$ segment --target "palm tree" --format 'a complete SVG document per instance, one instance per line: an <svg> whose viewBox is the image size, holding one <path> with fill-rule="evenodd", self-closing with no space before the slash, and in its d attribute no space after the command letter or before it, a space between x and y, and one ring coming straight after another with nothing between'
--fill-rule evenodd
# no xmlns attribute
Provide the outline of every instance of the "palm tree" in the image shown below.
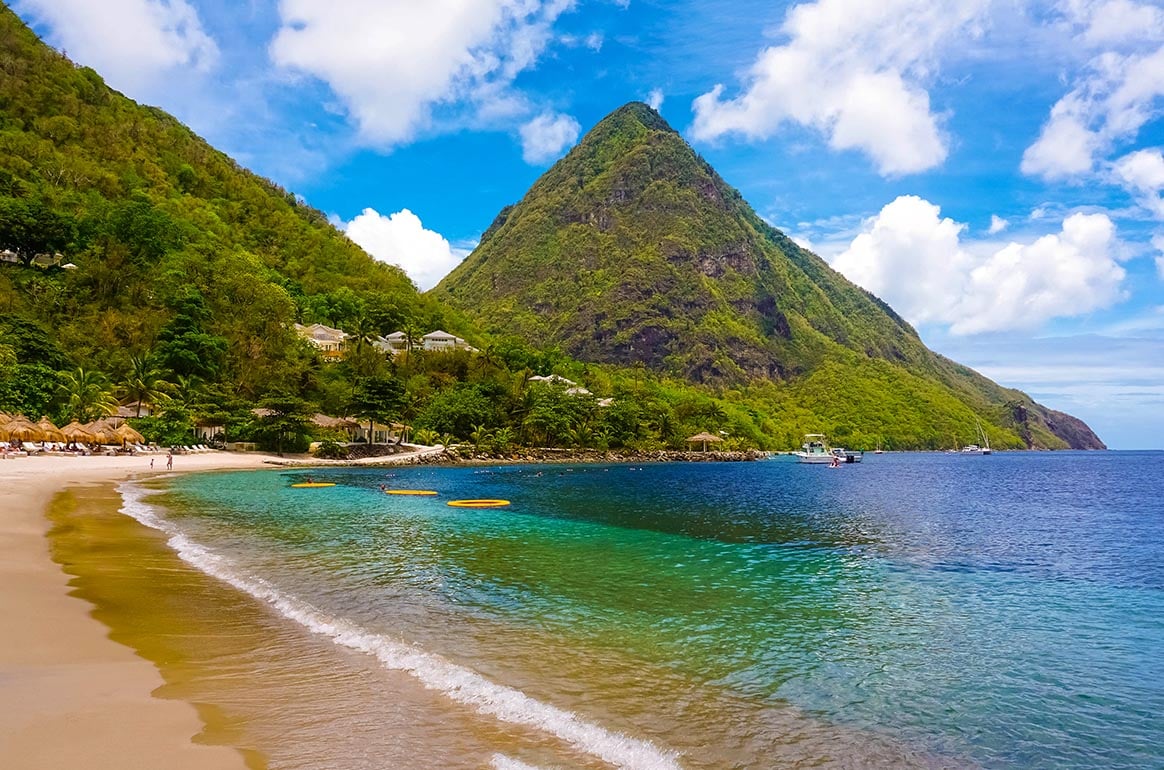
<svg viewBox="0 0 1164 770"><path fill-rule="evenodd" d="M147 401L153 407L158 401L166 399L166 391L170 384L162 379L161 372L144 356L132 356L130 361L131 365L130 370L121 386L122 391L127 399L137 403L136 417L140 417L142 404Z"/></svg>
<svg viewBox="0 0 1164 770"><path fill-rule="evenodd" d="M415 443L426 445L434 445L438 437L437 431L423 428L415 431L413 435Z"/></svg>
<svg viewBox="0 0 1164 770"><path fill-rule="evenodd" d="M476 425L470 435L470 439L474 442L476 448L481 449L482 445L489 439L490 434L487 428L483 425Z"/></svg>
<svg viewBox="0 0 1164 770"><path fill-rule="evenodd" d="M191 408L198 400L201 394L202 382L197 376L191 376L180 375L176 377L176 381L169 386L174 394L174 399L182 408L187 409Z"/></svg>
<svg viewBox="0 0 1164 770"><path fill-rule="evenodd" d="M100 415L112 414L118 405L107 378L101 373L79 367L75 371L62 374L59 391L66 403L67 417L80 422L88 422Z"/></svg>

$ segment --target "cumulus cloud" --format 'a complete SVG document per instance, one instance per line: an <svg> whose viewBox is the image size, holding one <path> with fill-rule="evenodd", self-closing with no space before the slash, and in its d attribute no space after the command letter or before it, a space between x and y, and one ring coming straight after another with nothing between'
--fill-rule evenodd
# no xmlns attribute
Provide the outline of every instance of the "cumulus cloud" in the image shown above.
<svg viewBox="0 0 1164 770"><path fill-rule="evenodd" d="M365 208L362 213L349 222L344 229L348 237L376 259L401 267L422 291L431 288L467 256L468 251L451 247L449 242L437 232L425 229L419 217L407 209L385 216L370 208Z"/></svg>
<svg viewBox="0 0 1164 770"><path fill-rule="evenodd" d="M218 61L219 51L216 43L204 30L196 10L185 0L104 0L98 3L87 0L19 0L15 9L51 27L50 42L67 52L71 59L96 69L113 87L135 94L147 93L170 73L179 68L206 72Z"/></svg>
<svg viewBox="0 0 1164 770"><path fill-rule="evenodd" d="M572 0L404 0L280 0L279 11L282 24L270 46L270 56L277 65L317 77L326 83L344 104L365 141L386 146L410 140L431 123L436 105L464 105L486 119L526 110L523 97L511 91L512 80L535 63L551 39L553 22L572 5Z"/></svg>
<svg viewBox="0 0 1164 770"><path fill-rule="evenodd" d="M1009 225L1008 221L996 215L991 215L991 223L987 232L992 235L1006 230Z"/></svg>
<svg viewBox="0 0 1164 770"><path fill-rule="evenodd" d="M1091 173L1119 142L1135 138L1142 126L1158 114L1160 98L1164 96L1164 11L1155 4L1137 3L1130 0L1066 0L1060 7L1075 30L1073 42L1090 56L1081 72L1072 78L1070 91L1055 104L1037 139L1024 153L1021 169L1026 174L1052 180L1079 177Z"/></svg>
<svg viewBox="0 0 1164 770"><path fill-rule="evenodd" d="M653 109L657 111L661 109L663 103L665 98L661 89L655 88L649 92L646 103Z"/></svg>
<svg viewBox="0 0 1164 770"><path fill-rule="evenodd" d="M546 112L536 117L521 126L519 130L523 152L523 159L529 164L541 164L558 158L566 148L572 145L578 138L581 128L579 123L571 116Z"/></svg>
<svg viewBox="0 0 1164 770"><path fill-rule="evenodd" d="M883 175L911 174L937 166L947 157L947 143L923 85L933 72L937 53L957 34L972 35L990 0L953 0L941 4L925 0L887 0L878 4L848 0L821 0L792 7L781 29L789 42L762 50L748 73L743 94L725 100L723 84L695 99L694 138L708 141L735 132L753 140L769 137L786 121L808 126L826 135L832 149L862 151L872 158Z"/></svg>
<svg viewBox="0 0 1164 770"><path fill-rule="evenodd" d="M1139 150L1123 156L1113 164L1113 170L1118 180L1136 199L1138 203L1158 218L1164 219L1164 198L1160 195L1164 189L1164 155L1159 148Z"/></svg>
<svg viewBox="0 0 1164 770"><path fill-rule="evenodd" d="M1162 281L1164 278L1164 236L1157 235L1152 240L1152 245L1160 252L1160 255L1156 256L1155 261L1158 275Z"/></svg>
<svg viewBox="0 0 1164 770"><path fill-rule="evenodd" d="M916 196L901 196L883 208L843 252L832 260L832 266L851 280L885 299L911 322L949 325L951 333L962 334L1036 328L1052 318L1075 316L1108 306L1121 298L1124 272L1113 255L1119 246L1113 222L1104 214L1073 214L1063 221L1061 233L1045 235L1029 243L1012 242L1000 249L983 251L961 242L966 225L941 217L939 207Z"/></svg>

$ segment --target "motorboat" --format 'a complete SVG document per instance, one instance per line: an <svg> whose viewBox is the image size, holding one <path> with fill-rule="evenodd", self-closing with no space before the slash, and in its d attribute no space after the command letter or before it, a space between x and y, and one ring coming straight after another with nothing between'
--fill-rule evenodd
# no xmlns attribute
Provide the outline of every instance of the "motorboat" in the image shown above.
<svg viewBox="0 0 1164 770"><path fill-rule="evenodd" d="M863 457L863 452L849 450L839 447L835 447L830 450L832 455L838 458L841 463L858 463L862 461Z"/></svg>
<svg viewBox="0 0 1164 770"><path fill-rule="evenodd" d="M799 463L820 464L829 464L833 462L834 456L825 439L824 434L806 434L802 450L794 453Z"/></svg>

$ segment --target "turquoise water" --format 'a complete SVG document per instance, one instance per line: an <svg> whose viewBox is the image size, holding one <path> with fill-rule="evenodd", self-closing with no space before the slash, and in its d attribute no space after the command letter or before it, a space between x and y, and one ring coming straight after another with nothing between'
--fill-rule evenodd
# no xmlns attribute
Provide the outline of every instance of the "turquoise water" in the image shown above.
<svg viewBox="0 0 1164 770"><path fill-rule="evenodd" d="M953 766L1044 768L1160 768L1164 758L1164 453L1108 453L967 455L886 454L837 470L777 460L744 464L335 470L197 475L176 480L162 516L196 563L264 601L312 633L407 673L458 708L548 736L526 762L585 761L622 767ZM509 499L511 507L491 510L453 509L444 503L459 497ZM361 718L359 701L329 707L337 728ZM440 491L436 498L385 496L379 484ZM305 475L338 484L331 489L292 489Z"/></svg>

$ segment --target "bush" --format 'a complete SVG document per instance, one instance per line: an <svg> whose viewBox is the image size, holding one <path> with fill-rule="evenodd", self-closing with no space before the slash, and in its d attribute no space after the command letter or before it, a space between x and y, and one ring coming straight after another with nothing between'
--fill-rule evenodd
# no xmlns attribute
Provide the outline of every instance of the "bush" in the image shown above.
<svg viewBox="0 0 1164 770"><path fill-rule="evenodd" d="M322 459L328 459L343 460L349 458L349 454L347 449L336 442L331 440L324 440L319 446L315 452L315 457Z"/></svg>

